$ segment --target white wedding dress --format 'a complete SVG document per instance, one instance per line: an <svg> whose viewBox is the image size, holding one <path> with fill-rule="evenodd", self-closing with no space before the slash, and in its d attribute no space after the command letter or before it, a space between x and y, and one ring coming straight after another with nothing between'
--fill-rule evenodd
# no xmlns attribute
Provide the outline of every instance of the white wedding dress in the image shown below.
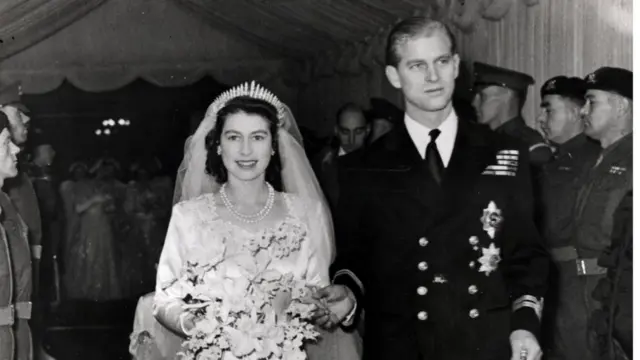
<svg viewBox="0 0 640 360"><path fill-rule="evenodd" d="M166 328L155 319L154 313L175 324L179 324L179 315L181 314L182 296L178 287L172 285L180 276L183 265L187 260L211 259L219 255L220 245L223 241L234 254L243 251L243 244L259 238L266 232L277 230L289 236L304 236L299 249L284 256L265 255L272 258L268 268L284 273L292 273L298 280L303 280L310 286L324 287L330 283L328 271L331 259L313 246L324 241L312 241L308 237L313 235L324 236L322 232L309 231L310 226L324 226L316 223L324 217L318 215L322 210L319 202L280 192L288 213L281 219L250 230L246 227L223 219L219 215L214 194L205 194L193 199L179 203L174 208L158 269L158 274L155 294L149 294L141 298L138 304L130 346L130 352L136 360L177 359L183 339ZM345 360L356 360L361 358L362 348L361 339L356 332L348 333L339 329L329 332L319 329L321 337L318 342L307 346L308 359ZM224 261L229 269L240 266L235 257ZM247 249L246 256L252 256Z"/></svg>

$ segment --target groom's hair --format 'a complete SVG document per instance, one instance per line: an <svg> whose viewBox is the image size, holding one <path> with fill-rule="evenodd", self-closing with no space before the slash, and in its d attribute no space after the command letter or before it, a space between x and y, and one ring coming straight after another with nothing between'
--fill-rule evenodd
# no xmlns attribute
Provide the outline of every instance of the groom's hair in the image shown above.
<svg viewBox="0 0 640 360"><path fill-rule="evenodd" d="M221 155L217 155L217 148L220 144L223 129L227 118L232 114L242 113L259 116L263 118L269 123L269 127L272 138L272 148L275 152L271 158L265 174L265 178L277 191L282 191L282 184L281 171L282 167L280 159L278 133L278 126L279 120L277 114L277 109L266 101L244 96L232 99L221 109L217 113L215 127L206 135L205 145L207 152L206 167L205 169L207 173L215 178L218 183L225 183L228 179L228 172L223 162Z"/></svg>
<svg viewBox="0 0 640 360"><path fill-rule="evenodd" d="M401 60L398 48L412 39L422 36L430 37L434 32L441 31L449 38L451 45L451 54L457 54L457 45L455 37L449 26L442 22L431 18L427 16L415 16L403 20L393 27L388 36L386 44L386 65L397 67Z"/></svg>

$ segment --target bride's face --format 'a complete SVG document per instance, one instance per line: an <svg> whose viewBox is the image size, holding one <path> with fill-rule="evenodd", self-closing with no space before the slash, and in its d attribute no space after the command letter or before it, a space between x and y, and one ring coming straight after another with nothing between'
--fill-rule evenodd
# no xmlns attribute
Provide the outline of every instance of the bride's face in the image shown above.
<svg viewBox="0 0 640 360"><path fill-rule="evenodd" d="M220 142L222 160L224 165L228 172L229 178L233 177L239 180L248 181L260 178L264 178L265 172L270 161L272 152L272 135L270 130L268 121L262 117L258 115L239 112L228 116L223 127Z"/></svg>

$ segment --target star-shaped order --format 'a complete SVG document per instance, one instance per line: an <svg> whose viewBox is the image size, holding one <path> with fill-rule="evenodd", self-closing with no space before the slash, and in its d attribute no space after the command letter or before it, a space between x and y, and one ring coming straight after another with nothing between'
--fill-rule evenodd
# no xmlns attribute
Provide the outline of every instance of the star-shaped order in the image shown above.
<svg viewBox="0 0 640 360"><path fill-rule="evenodd" d="M500 253L500 248L497 248L492 242L488 248L482 248L483 255L477 260L482 266L477 270L480 272L484 272L486 276L489 276L491 272L495 271L498 267L498 264L501 260Z"/></svg>
<svg viewBox="0 0 640 360"><path fill-rule="evenodd" d="M494 239L496 231L499 226L503 221L502 214L501 210L497 208L497 206L494 201L491 201L486 209L483 210L483 215L480 219L483 225L483 230L486 231L491 239Z"/></svg>

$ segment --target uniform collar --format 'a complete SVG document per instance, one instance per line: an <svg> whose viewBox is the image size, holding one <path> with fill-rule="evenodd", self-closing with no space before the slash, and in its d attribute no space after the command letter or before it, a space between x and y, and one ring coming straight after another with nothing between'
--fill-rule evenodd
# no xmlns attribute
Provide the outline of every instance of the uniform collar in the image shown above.
<svg viewBox="0 0 640 360"><path fill-rule="evenodd" d="M495 129L496 132L504 134L507 134L526 125L526 124L522 116L518 115L504 123Z"/></svg>

